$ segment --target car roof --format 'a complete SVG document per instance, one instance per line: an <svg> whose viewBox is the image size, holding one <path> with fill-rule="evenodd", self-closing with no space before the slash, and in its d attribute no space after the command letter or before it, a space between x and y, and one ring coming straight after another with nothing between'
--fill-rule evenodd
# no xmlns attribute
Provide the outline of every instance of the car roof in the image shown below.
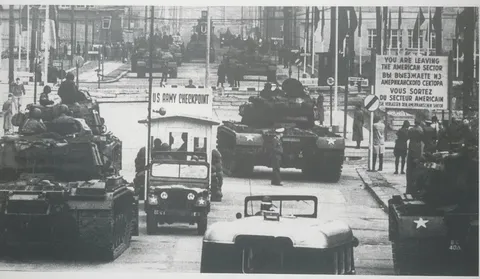
<svg viewBox="0 0 480 279"><path fill-rule="evenodd" d="M336 220L330 220L326 221L314 218L289 217L281 216L278 221L267 220L262 216L254 216L227 222L219 222L212 224L205 234L203 241L207 242L229 244L235 244L236 237L241 236L262 236L285 237L290 239L296 248L312 248L323 249L341 246L354 240L353 234L351 228L343 222Z"/></svg>

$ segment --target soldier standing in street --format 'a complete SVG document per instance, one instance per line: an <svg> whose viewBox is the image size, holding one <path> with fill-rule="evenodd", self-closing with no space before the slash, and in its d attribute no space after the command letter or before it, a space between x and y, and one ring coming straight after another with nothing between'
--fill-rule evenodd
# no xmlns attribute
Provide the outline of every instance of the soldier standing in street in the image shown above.
<svg viewBox="0 0 480 279"><path fill-rule="evenodd" d="M167 82L168 72L168 67L166 62L165 61L162 65L161 71L162 73L161 83L162 85L165 81L165 83Z"/></svg>
<svg viewBox="0 0 480 279"><path fill-rule="evenodd" d="M222 60L222 61L219 66L218 69L217 73L218 77L217 84L217 88L220 84L223 89L223 85L225 82L226 68L225 64L225 60Z"/></svg>
<svg viewBox="0 0 480 279"><path fill-rule="evenodd" d="M316 101L317 113L317 118L321 126L322 124L323 126L324 118L324 97L322 93L323 92L319 92L319 94Z"/></svg>
<svg viewBox="0 0 480 279"><path fill-rule="evenodd" d="M411 194L416 192L415 179L416 181L416 169L418 165L418 160L422 157L423 151L423 142L422 142L424 135L423 129L420 126L420 121L416 119L414 123L414 127L411 128L408 133L409 139L409 144L407 157L406 184L406 194Z"/></svg>
<svg viewBox="0 0 480 279"><path fill-rule="evenodd" d="M364 119L362 110L360 105L358 104L357 103L356 108L354 113L353 130L352 140L356 142L356 149L360 148L361 141L363 141L363 129Z"/></svg>
<svg viewBox="0 0 480 279"><path fill-rule="evenodd" d="M17 78L15 83L12 86L12 92L14 97L14 101L16 106L17 111L20 111L20 108L22 104L22 96L26 94L25 91L24 85L20 83L20 78Z"/></svg>
<svg viewBox="0 0 480 279"><path fill-rule="evenodd" d="M275 130L275 135L272 140L271 160L272 170L273 172L271 182L272 185L280 186L284 185L281 182L280 171L281 161L283 153L283 148L281 140L283 133L285 129L284 128L280 128Z"/></svg>

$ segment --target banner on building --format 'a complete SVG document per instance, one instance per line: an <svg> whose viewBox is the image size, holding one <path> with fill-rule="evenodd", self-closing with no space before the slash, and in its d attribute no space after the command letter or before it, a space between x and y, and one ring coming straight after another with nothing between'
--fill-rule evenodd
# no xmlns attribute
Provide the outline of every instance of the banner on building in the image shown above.
<svg viewBox="0 0 480 279"><path fill-rule="evenodd" d="M405 109L433 109L437 110L448 109L448 57L440 56L408 56L378 55L376 58L376 70L375 93L380 98L380 105L386 108Z"/></svg>

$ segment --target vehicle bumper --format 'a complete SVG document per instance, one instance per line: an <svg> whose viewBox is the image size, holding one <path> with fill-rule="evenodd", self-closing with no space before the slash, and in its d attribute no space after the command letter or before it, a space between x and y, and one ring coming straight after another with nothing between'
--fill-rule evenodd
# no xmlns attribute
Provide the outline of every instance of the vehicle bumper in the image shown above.
<svg viewBox="0 0 480 279"><path fill-rule="evenodd" d="M200 219L206 217L208 214L205 209L195 210L196 211L186 210L165 209L157 208L152 208L147 211L147 214L154 216L156 220L160 223L195 223Z"/></svg>

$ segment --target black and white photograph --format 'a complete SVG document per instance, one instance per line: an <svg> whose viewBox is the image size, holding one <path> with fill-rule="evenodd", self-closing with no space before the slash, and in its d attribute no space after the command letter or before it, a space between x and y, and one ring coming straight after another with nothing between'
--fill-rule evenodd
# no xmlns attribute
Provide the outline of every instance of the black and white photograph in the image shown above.
<svg viewBox="0 0 480 279"><path fill-rule="evenodd" d="M479 276L479 146L480 3L407 4L393 1L368 6L360 1L349 6L335 1L303 4L285 0L266 6L225 1L216 3L153 2L101 3L97 6L45 1L0 4L0 118L4 128L0 130L0 277L27 272L84 272L141 274L252 274L402 276Z"/></svg>

